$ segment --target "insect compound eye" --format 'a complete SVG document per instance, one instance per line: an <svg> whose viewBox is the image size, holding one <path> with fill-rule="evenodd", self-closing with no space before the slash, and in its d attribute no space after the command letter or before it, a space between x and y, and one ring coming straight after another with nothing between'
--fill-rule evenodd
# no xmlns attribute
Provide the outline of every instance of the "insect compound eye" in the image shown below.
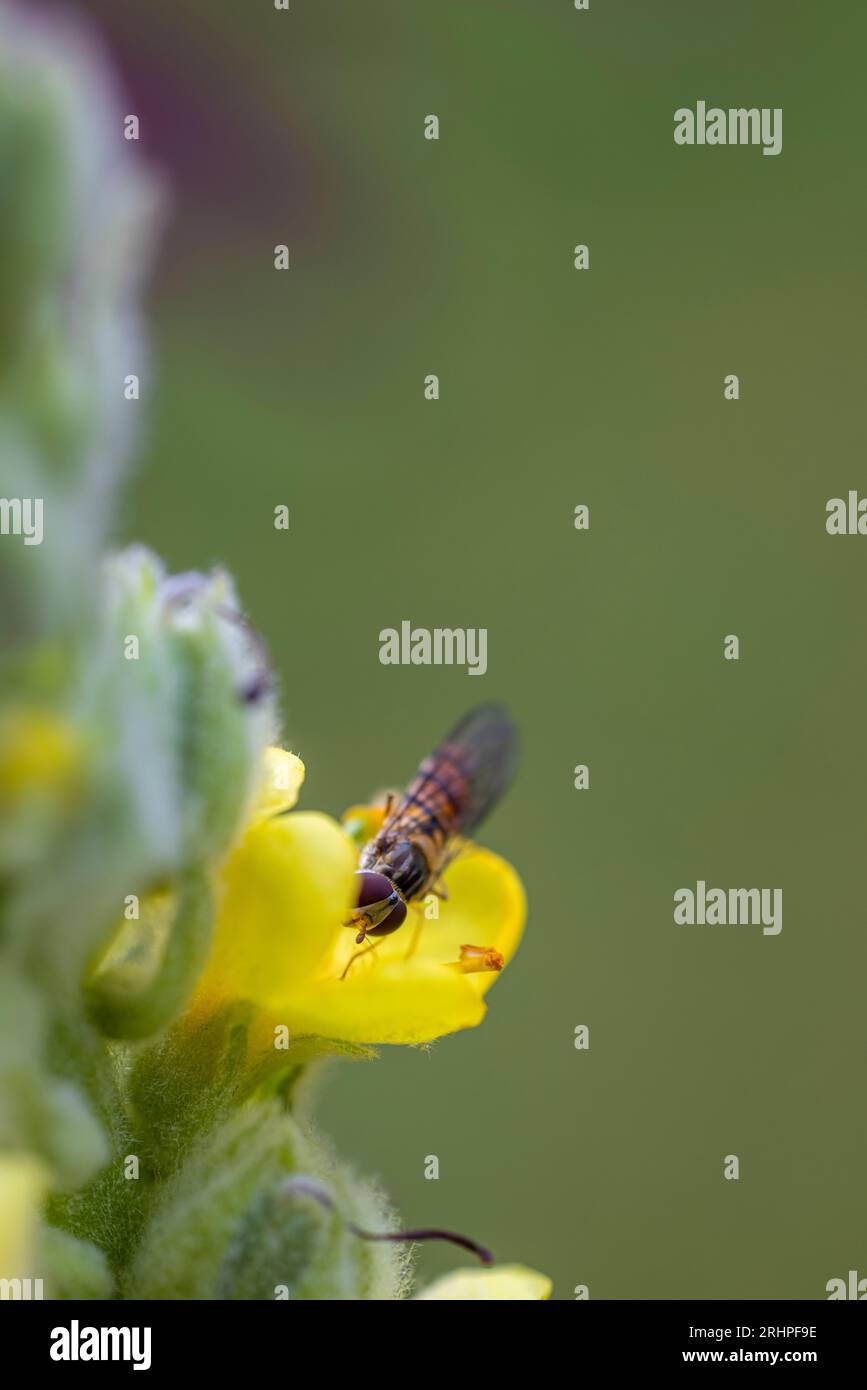
<svg viewBox="0 0 867 1390"><path fill-rule="evenodd" d="M383 874L370 871L359 871L356 876L359 880L357 900L356 904L358 908L365 908L390 897L395 892L393 883Z"/></svg>
<svg viewBox="0 0 867 1390"><path fill-rule="evenodd" d="M407 916L407 906L399 897L396 905L382 922L368 930L367 935L375 937L387 936L397 930L404 922Z"/></svg>
<svg viewBox="0 0 867 1390"><path fill-rule="evenodd" d="M394 905L382 919L367 929L367 935L377 937L386 936L399 928L407 917L407 907L396 891L393 884L385 875L369 871L359 871L356 876L360 881L356 903L359 910L384 901L394 899Z"/></svg>

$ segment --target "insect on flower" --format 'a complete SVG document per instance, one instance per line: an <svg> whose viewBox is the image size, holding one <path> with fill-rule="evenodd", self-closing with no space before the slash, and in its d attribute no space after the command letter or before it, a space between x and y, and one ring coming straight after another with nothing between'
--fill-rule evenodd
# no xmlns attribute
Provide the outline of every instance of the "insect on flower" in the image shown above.
<svg viewBox="0 0 867 1390"><path fill-rule="evenodd" d="M518 748L517 730L502 706L487 703L467 713L419 768L403 796L389 795L381 830L361 851L356 911L346 924L356 930L356 944L390 935L406 921L408 903L417 902L431 892L444 899L446 895L440 881L449 863L463 847L464 839L477 828L509 786L515 770ZM503 963L496 952L468 946L462 949L462 968L469 971L499 969ZM348 966L364 951L355 953ZM364 949L373 950L376 940Z"/></svg>

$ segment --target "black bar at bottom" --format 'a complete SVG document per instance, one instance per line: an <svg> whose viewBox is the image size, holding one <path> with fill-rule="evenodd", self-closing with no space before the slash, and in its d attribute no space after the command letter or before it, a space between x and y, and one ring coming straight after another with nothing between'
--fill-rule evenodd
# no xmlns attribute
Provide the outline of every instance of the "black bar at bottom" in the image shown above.
<svg viewBox="0 0 867 1390"><path fill-rule="evenodd" d="M341 1361L354 1373L409 1376L414 1359L428 1376L440 1357L453 1375L456 1357L465 1374L479 1375L501 1352L522 1346L535 1363L557 1354L560 1338L577 1376L584 1369L667 1371L674 1367L803 1365L826 1371L863 1365L867 1321L861 1308L836 1302L716 1302L588 1301L514 1312L469 1310L444 1324L442 1305L428 1304L415 1313L379 1313L375 1305L363 1304L357 1324L350 1304L295 1303L13 1302L0 1303L0 1333L4 1357L12 1356L19 1378L31 1371L94 1376L103 1368L161 1376L181 1372L260 1378L274 1373L311 1380L316 1362L330 1378Z"/></svg>

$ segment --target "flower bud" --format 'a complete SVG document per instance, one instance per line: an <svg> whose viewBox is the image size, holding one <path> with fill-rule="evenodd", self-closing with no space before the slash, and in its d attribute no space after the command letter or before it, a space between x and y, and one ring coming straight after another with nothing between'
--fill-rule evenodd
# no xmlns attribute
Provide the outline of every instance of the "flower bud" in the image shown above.
<svg viewBox="0 0 867 1390"><path fill-rule="evenodd" d="M48 1296L54 1299L88 1299L107 1300L113 1296L113 1281L104 1252L90 1241L79 1239L56 1227L47 1226L42 1229L39 1242L40 1258L44 1267Z"/></svg>
<svg viewBox="0 0 867 1390"><path fill-rule="evenodd" d="M241 614L231 580L224 572L167 576L158 559L139 546L113 557L108 570L111 627L104 661L113 681L111 705L129 796L135 801L141 834L161 868L213 861L224 853L237 831L257 781L262 753L274 727L270 673L259 639Z"/></svg>
<svg viewBox="0 0 867 1390"><path fill-rule="evenodd" d="M387 1226L390 1219L372 1189L347 1171L334 1166L331 1156L276 1102L263 1102L239 1110L195 1147L175 1177L164 1184L123 1294L130 1299L389 1299L400 1295L406 1255L391 1245L370 1244L352 1232L351 1223ZM326 1196L326 1203L316 1199L319 1190Z"/></svg>
<svg viewBox="0 0 867 1390"><path fill-rule="evenodd" d="M98 551L104 540L113 498L131 451L138 411L124 397L124 378L145 379L145 359L137 323L139 285L149 265L160 200L156 185L121 138L123 105L98 43L82 19L54 13L44 18L0 0L0 148L3 152L3 199L0 208L0 448L4 461L4 491L8 497L39 500L41 522L37 549L4 545L0 566L10 586L0 617L13 639L79 629L94 603Z"/></svg>

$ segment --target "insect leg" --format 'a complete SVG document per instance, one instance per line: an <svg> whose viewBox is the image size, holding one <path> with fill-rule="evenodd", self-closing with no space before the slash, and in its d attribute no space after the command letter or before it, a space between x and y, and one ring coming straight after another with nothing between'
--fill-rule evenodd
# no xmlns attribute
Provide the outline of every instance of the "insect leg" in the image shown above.
<svg viewBox="0 0 867 1390"><path fill-rule="evenodd" d="M376 949L380 946L385 938L380 938L375 941L365 946L361 949L353 953L341 975L339 980L344 980L354 962L361 957L368 954Z"/></svg>
<svg viewBox="0 0 867 1390"><path fill-rule="evenodd" d="M415 902L411 904L417 913L417 917L412 929L411 937L408 949L404 959L406 961L410 960L417 950L422 929L425 923L423 902Z"/></svg>

